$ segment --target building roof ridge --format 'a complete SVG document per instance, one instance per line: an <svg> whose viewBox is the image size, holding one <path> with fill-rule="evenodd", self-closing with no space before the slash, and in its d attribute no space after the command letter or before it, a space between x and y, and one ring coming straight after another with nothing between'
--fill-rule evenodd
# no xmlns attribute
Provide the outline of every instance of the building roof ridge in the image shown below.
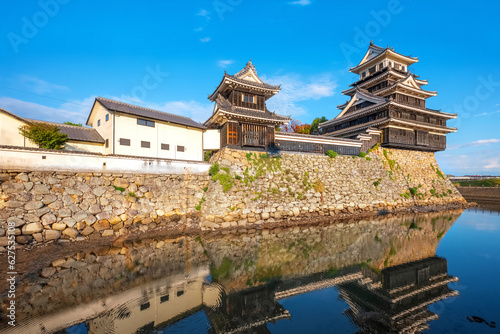
<svg viewBox="0 0 500 334"><path fill-rule="evenodd" d="M120 101L110 99L98 96L100 97L95 98L99 101L99 100L103 100L127 106L136 108L161 114L164 114L176 117L184 118L185 119L195 121L192 118L180 115L178 115L158 110L140 106Z"/></svg>

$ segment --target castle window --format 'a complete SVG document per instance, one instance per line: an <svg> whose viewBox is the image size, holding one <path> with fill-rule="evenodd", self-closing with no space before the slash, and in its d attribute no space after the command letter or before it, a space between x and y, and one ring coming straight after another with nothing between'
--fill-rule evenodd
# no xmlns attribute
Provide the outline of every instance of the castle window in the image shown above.
<svg viewBox="0 0 500 334"><path fill-rule="evenodd" d="M185 151L185 147L183 146L179 146L178 144L177 148L177 152L184 152Z"/></svg>
<svg viewBox="0 0 500 334"><path fill-rule="evenodd" d="M227 125L227 143L230 145L237 145L238 143L238 135L237 130L238 124L236 123L232 123L228 122Z"/></svg>
<svg viewBox="0 0 500 334"><path fill-rule="evenodd" d="M144 148L150 148L150 142L146 141L141 141L141 147Z"/></svg>
<svg viewBox="0 0 500 334"><path fill-rule="evenodd" d="M169 144L166 144L162 143L161 146L161 150L169 150Z"/></svg>
<svg viewBox="0 0 500 334"><path fill-rule="evenodd" d="M120 138L119 143L121 144L119 145L126 146L130 146L130 139Z"/></svg>
<svg viewBox="0 0 500 334"><path fill-rule="evenodd" d="M97 123L98 128L101 124L100 118L97 122Z"/></svg>
<svg viewBox="0 0 500 334"><path fill-rule="evenodd" d="M109 114L106 114L105 119L105 121L109 121Z"/></svg>
<svg viewBox="0 0 500 334"><path fill-rule="evenodd" d="M255 96L253 95L243 94L243 102L254 103L255 103Z"/></svg>
<svg viewBox="0 0 500 334"><path fill-rule="evenodd" d="M106 139L105 142L105 148L108 148L109 146L109 139Z"/></svg>

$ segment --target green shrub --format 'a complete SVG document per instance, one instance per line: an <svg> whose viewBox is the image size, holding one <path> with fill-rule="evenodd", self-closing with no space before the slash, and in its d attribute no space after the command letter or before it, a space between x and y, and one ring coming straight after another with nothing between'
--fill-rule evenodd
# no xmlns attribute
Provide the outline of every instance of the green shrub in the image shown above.
<svg viewBox="0 0 500 334"><path fill-rule="evenodd" d="M337 157L338 153L332 150L328 150L326 153L326 155L330 157L330 158L334 158Z"/></svg>
<svg viewBox="0 0 500 334"><path fill-rule="evenodd" d="M220 169L219 164L220 163L216 162L209 168L209 175L213 177L214 175L218 174L218 173Z"/></svg>
<svg viewBox="0 0 500 334"><path fill-rule="evenodd" d="M371 161L373 159L370 157L366 157L367 162L368 161Z"/></svg>
<svg viewBox="0 0 500 334"><path fill-rule="evenodd" d="M360 152L359 155L359 157L364 158L362 157L366 157L367 153L363 152Z"/></svg>

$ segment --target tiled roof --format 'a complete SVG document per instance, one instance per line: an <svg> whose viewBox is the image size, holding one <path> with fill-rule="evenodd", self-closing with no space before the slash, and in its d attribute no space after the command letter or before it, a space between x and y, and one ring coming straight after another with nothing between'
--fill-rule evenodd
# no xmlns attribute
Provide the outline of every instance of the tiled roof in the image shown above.
<svg viewBox="0 0 500 334"><path fill-rule="evenodd" d="M69 125L51 122L29 119L25 119L26 122L35 123L39 123L53 125L57 126L60 130L61 133L67 134L69 140L81 141L90 142L100 143L104 143L104 139L101 136L95 129L91 128L76 126Z"/></svg>
<svg viewBox="0 0 500 334"><path fill-rule="evenodd" d="M152 119L187 126L202 129L206 129L202 124L195 121L190 118L182 116L172 114L156 110L133 105L126 103L108 99L107 98L97 97L96 100L109 110L116 111L128 114Z"/></svg>
<svg viewBox="0 0 500 334"><path fill-rule="evenodd" d="M288 116L282 116L268 110L262 111L254 110L247 108L241 108L234 106L226 99L219 95L216 101L220 107L224 110L234 114L238 114L242 116L250 116L269 119L282 121L284 120L288 120L291 118Z"/></svg>

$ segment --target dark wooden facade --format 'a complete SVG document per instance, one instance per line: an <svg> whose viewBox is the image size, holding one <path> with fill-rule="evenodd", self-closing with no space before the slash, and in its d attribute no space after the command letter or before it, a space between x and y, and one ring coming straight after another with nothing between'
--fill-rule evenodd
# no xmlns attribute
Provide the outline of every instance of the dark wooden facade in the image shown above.
<svg viewBox="0 0 500 334"><path fill-rule="evenodd" d="M251 148L268 150L274 148L274 134L275 128L272 126L260 124L239 122L231 120L223 124L220 129L221 133L220 137L221 141L221 147L240 148Z"/></svg>
<svg viewBox="0 0 500 334"><path fill-rule="evenodd" d="M456 114L447 113L432 109L426 108L426 99L437 94L435 92L423 90L422 86L426 85L427 81L421 79L408 71L408 66L416 62L416 58L401 55L388 48L381 48L371 43L367 53L359 65L351 69L352 72L360 75L360 79L342 94L352 97L350 101L338 107L342 110L338 117L319 125L327 135L354 139L366 134L367 129L380 130L380 142L382 146L435 152L446 149L446 134L457 130L446 125L448 119L456 118Z"/></svg>

